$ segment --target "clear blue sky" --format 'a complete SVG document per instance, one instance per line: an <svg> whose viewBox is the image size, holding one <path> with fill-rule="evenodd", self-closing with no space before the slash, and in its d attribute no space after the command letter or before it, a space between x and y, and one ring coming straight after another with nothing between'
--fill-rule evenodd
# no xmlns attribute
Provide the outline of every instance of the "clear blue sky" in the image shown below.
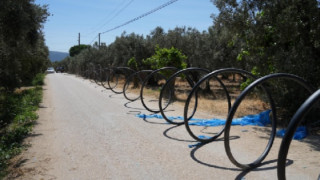
<svg viewBox="0 0 320 180"><path fill-rule="evenodd" d="M104 32L143 14L170 1L168 0L36 0L35 3L42 5L47 4L49 7L49 12L52 14L44 25L44 32L47 45L50 51L68 52L71 47L78 44L78 33L80 33L81 44L91 44L99 40L96 38L99 33ZM206 30L214 23L210 15L219 13L210 0L178 0L178 1L145 17L127 25L107 33L101 35L101 42L108 44L112 43L116 37L121 35L125 30L128 35L133 32L137 34L146 36L158 26L162 27L166 32L170 29L183 26L196 28L200 31Z"/></svg>

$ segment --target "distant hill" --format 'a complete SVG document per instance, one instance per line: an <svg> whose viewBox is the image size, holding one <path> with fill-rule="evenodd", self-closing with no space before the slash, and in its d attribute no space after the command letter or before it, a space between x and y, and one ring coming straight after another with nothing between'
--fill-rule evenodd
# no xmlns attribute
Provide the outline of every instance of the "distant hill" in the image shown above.
<svg viewBox="0 0 320 180"><path fill-rule="evenodd" d="M60 61L67 57L68 55L69 57L69 53L61 52L53 51L49 51L49 58L51 62Z"/></svg>

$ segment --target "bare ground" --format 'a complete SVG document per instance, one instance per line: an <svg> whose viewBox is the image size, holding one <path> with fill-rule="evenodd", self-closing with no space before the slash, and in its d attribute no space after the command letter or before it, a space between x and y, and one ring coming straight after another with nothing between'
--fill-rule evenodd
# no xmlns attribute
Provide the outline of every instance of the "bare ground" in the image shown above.
<svg viewBox="0 0 320 180"><path fill-rule="evenodd" d="M143 109L140 101L128 102L121 94L117 95L100 87L95 84L72 75L62 74L51 74L46 77L46 83L43 102L39 111L39 119L30 137L24 142L31 145L28 149L12 161L12 173L6 179L276 179L276 161L281 138L276 138L273 148L261 167L251 171L243 172L232 164L227 158L224 148L223 136L214 142L189 149L188 145L197 143L187 134L184 126L176 126L167 124L164 120L154 119L141 119L134 116L139 113L151 114ZM316 179L320 173L319 136L311 136L302 141L293 141L292 146L289 152L287 172L288 179ZM245 162L256 158L264 148L270 129L250 126L234 126L231 130L231 142L232 151L236 157Z"/></svg>

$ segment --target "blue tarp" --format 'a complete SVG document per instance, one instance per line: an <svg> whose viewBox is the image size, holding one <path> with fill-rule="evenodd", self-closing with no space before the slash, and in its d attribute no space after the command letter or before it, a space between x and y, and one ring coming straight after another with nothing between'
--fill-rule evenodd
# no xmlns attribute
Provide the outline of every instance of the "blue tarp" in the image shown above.
<svg viewBox="0 0 320 180"><path fill-rule="evenodd" d="M267 110L265 111L255 115L248 115L241 118L237 118L232 120L232 125L239 125L243 126L247 125L264 126L265 126L271 123L269 116L269 114L271 110ZM218 126L225 125L226 120L222 119L199 119L193 118L189 120L189 125L206 126ZM162 115L157 114L149 115L144 114L140 114L136 117L143 118L154 118L163 119ZM175 116L177 117L170 116L172 117L168 117L168 119L173 120L182 120L185 119L181 116Z"/></svg>
<svg viewBox="0 0 320 180"><path fill-rule="evenodd" d="M248 115L241 118L237 118L232 120L232 124L230 125L239 125L244 126L248 125L261 126L265 126L272 123L271 122L269 117L269 113L272 111L271 110L267 110L255 115ZM199 119L193 118L189 120L189 125L204 126L220 126L225 125L226 120L222 119ZM306 127L302 126L298 127L294 135L293 139L297 140L301 140L307 136L307 131ZM149 115L144 114L140 114L136 117L143 118L154 118L163 119L162 115L157 114ZM174 120L183 120L185 119L181 116L171 116L167 119ZM283 137L285 133L285 129L282 129L277 131L277 136L282 137Z"/></svg>
<svg viewBox="0 0 320 180"><path fill-rule="evenodd" d="M304 126L300 126L300 128L299 126L294 134L293 139L298 140L300 140L306 137L307 135L307 128ZM277 131L276 135L280 137L283 137L285 134L286 130L285 129L281 129Z"/></svg>

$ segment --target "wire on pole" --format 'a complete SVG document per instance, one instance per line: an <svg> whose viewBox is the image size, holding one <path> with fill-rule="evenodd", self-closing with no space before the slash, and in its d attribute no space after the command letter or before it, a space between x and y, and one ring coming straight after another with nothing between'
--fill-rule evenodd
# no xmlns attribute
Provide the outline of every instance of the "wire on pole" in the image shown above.
<svg viewBox="0 0 320 180"><path fill-rule="evenodd" d="M140 19L157 11L179 0L172 0L160 6L145 13L139 16L124 23L115 27L105 31L100 34L104 34L106 33L114 30L124 26L133 22Z"/></svg>

